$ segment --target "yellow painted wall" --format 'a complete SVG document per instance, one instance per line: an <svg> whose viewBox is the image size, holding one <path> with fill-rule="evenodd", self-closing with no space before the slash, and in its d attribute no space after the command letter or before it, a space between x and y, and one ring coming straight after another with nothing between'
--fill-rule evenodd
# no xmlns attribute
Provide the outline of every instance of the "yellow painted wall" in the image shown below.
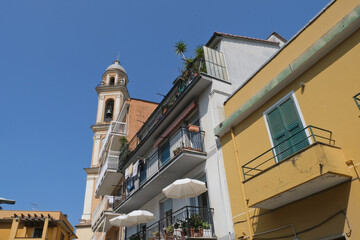
<svg viewBox="0 0 360 240"><path fill-rule="evenodd" d="M54 222L50 225L49 225L47 234L46 239L49 240L60 240L61 232L65 235L64 240L74 239L69 233L68 234L69 229L74 233L74 229L63 214L61 212L53 211L14 211L4 210L0 212L0 240L8 240L10 233L12 225L12 221L14 214L21 216L22 213L25 217L29 214L33 217L35 213L39 218L42 213L45 217L49 214L53 219L59 221L59 222ZM21 219L16 234L16 238L32 238L35 227L25 226L23 221ZM67 230L63 229L59 224L60 221L64 224L68 226ZM43 227L43 225L39 225L41 226L36 227ZM55 223L55 226L52 225Z"/></svg>
<svg viewBox="0 0 360 240"><path fill-rule="evenodd" d="M337 146L341 147L346 160L353 160L355 164L360 164L360 112L353 99L354 95L360 92L360 43L360 30L357 30L344 41L286 87L240 123L234 127L235 140L240 162L236 162L235 153L230 132L226 133L221 139L235 231L237 237L242 236L244 231L248 236L249 232L246 220L245 209L240 186L241 182L241 166L272 147L266 127L263 113L290 92L294 92L304 118L306 125L312 125L326 129L331 130ZM304 233L298 235L299 239L318 239L342 233L351 233L348 239L360 239L360 182L352 166L348 169L354 180L351 181L274 210L250 209L251 223L255 234L294 223L295 231ZM228 117L298 56L347 14L358 5L359 1L341 0L334 3L314 22L305 30L227 102L225 106L226 117ZM283 239L293 239L292 228L288 227L270 234L260 236L269 238L279 236L290 236ZM301 92L300 82L305 83L304 93ZM260 183L256 190L261 195L262 187ZM343 159L342 167L348 167ZM273 182L276 184L276 175Z"/></svg>

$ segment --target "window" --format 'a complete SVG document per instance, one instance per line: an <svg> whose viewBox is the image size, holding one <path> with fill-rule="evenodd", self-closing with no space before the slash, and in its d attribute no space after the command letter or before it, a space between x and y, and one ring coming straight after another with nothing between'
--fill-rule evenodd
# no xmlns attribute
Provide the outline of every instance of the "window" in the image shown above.
<svg viewBox="0 0 360 240"><path fill-rule="evenodd" d="M64 233L61 232L60 240L64 240L65 238L65 237Z"/></svg>
<svg viewBox="0 0 360 240"><path fill-rule="evenodd" d="M34 229L33 238L42 238L42 236L43 228L36 228Z"/></svg>
<svg viewBox="0 0 360 240"><path fill-rule="evenodd" d="M110 99L106 101L105 108L104 118L104 122L111 122L113 119L113 114L114 104L114 100L112 99Z"/></svg>
<svg viewBox="0 0 360 240"><path fill-rule="evenodd" d="M110 78L110 83L109 84L110 86L115 84L115 78L113 77Z"/></svg>
<svg viewBox="0 0 360 240"><path fill-rule="evenodd" d="M299 151L309 145L309 142L305 131L302 131L304 128L298 111L294 101L293 97L290 95L271 108L265 114L268 127L275 150L274 151L275 157L278 162Z"/></svg>

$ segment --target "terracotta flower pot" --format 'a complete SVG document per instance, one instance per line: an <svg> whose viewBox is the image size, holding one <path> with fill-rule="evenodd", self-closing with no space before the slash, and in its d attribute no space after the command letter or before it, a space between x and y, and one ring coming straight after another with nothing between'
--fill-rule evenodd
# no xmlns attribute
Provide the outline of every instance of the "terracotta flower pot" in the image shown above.
<svg viewBox="0 0 360 240"><path fill-rule="evenodd" d="M200 127L196 125L190 124L188 126L188 130L192 132L199 132L200 131Z"/></svg>

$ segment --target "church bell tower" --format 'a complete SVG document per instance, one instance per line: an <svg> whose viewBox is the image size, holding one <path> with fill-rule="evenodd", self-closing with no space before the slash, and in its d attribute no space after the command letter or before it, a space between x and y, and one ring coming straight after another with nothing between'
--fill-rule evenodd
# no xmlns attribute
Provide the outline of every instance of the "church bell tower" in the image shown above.
<svg viewBox="0 0 360 240"><path fill-rule="evenodd" d="M119 60L115 60L114 63L107 67L106 71L102 76L102 80L96 88L96 91L98 95L98 105L97 109L96 122L91 128L94 134L93 141L93 148L91 164L90 168L84 168L87 174L83 213L78 226L77 224L77 234L80 240L88 240L92 237L91 222L91 218L94 211L100 200L95 198L95 187L99 169L99 155L103 140L105 137L111 122L116 120L124 101L129 98L128 88L127 90L128 77L124 68L120 64Z"/></svg>

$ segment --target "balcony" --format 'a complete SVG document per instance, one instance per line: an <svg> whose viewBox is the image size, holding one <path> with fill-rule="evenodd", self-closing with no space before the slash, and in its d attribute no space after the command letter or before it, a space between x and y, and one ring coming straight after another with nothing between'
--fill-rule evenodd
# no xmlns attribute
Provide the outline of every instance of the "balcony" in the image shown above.
<svg viewBox="0 0 360 240"><path fill-rule="evenodd" d="M118 173L119 163L119 156L116 156L108 155L104 163L101 167L101 169L96 182L95 194L95 198L96 197L107 195L110 195L119 181L122 177L123 176L119 171Z"/></svg>
<svg viewBox="0 0 360 240"><path fill-rule="evenodd" d="M332 138L332 132L312 126L308 126L294 135L250 161L242 167L244 178L244 185L246 197L249 199L249 206L252 207L268 209L274 209L319 192L341 183L347 181L351 178L346 162L346 158L340 147L335 146L335 142ZM283 147L285 142L293 142L286 148ZM299 138L300 135L305 137Z"/></svg>
<svg viewBox="0 0 360 240"><path fill-rule="evenodd" d="M104 196L104 197L98 206L97 206L92 215L91 226L93 231L96 232L94 231L100 232L104 230L105 232L108 231L111 227L110 223L109 225L109 220L114 217L118 216L118 214L114 214L113 211L113 207L115 200L116 202L117 197L111 196Z"/></svg>
<svg viewBox="0 0 360 240"><path fill-rule="evenodd" d="M126 123L122 122L114 121L112 121L109 126L107 133L104 139L103 140L99 155L99 160L101 160L105 155L106 150L108 149L110 153L112 151L118 152L120 148L120 140L119 142L120 137L125 136L126 136Z"/></svg>
<svg viewBox="0 0 360 240"><path fill-rule="evenodd" d="M183 177L187 173L202 163L206 161L206 154L204 151L203 143L204 133L203 131L193 132L185 128L180 128L175 134L168 138L163 140L163 144L149 157L144 159L144 164L140 173L140 177L133 183L135 189L123 191L122 201L116 207L116 212L123 213L127 213L133 210L138 209L144 204L162 191L162 189L176 180Z"/></svg>
<svg viewBox="0 0 360 240"><path fill-rule="evenodd" d="M145 228L141 231L131 236L126 236L126 240L153 240L160 239L158 240L171 239L216 239L214 232L212 214L213 216L213 209L209 208L196 207L190 206L185 206L166 217Z"/></svg>

